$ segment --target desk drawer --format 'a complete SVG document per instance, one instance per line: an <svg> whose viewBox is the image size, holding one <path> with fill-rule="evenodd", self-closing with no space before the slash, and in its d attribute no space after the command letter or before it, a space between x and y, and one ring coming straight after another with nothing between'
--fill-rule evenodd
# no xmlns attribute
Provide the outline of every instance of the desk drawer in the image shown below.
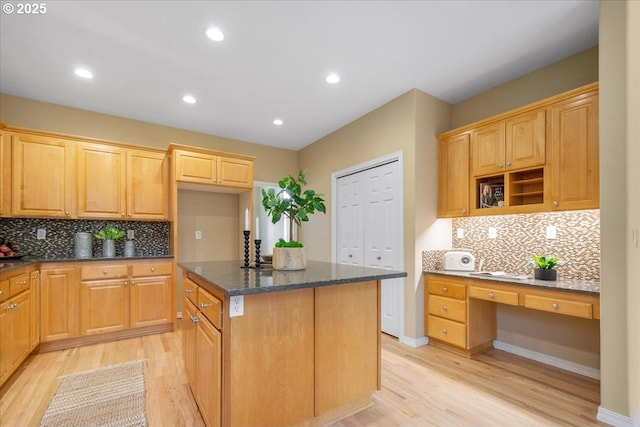
<svg viewBox="0 0 640 427"><path fill-rule="evenodd" d="M567 300L556 298L552 298L533 295L525 295L524 306L527 308L562 314L577 317L592 319L593 317L593 304L585 302L580 302Z"/></svg>
<svg viewBox="0 0 640 427"><path fill-rule="evenodd" d="M466 325L431 315L428 318L428 335L433 338L443 341L462 348L466 348Z"/></svg>
<svg viewBox="0 0 640 427"><path fill-rule="evenodd" d="M434 295L430 295L428 299L428 312L429 314L457 321L457 322L466 323L466 301L438 296Z"/></svg>
<svg viewBox="0 0 640 427"><path fill-rule="evenodd" d="M518 304L518 293L509 291L498 290L489 288L470 286L468 290L469 297L479 299L505 304L517 306Z"/></svg>
<svg viewBox="0 0 640 427"><path fill-rule="evenodd" d="M124 264L103 265L97 264L92 265L85 265L81 267L80 280L88 280L111 279L115 278L128 277L128 265Z"/></svg>
<svg viewBox="0 0 640 427"><path fill-rule="evenodd" d="M216 298L206 291L201 288L198 288L198 303L197 307L214 325L217 329L221 329L222 323L221 313L222 309L222 302Z"/></svg>
<svg viewBox="0 0 640 427"><path fill-rule="evenodd" d="M463 300L466 299L466 286L463 284L459 284L451 283L450 281L440 280L429 278L428 283L428 290L429 294L436 295Z"/></svg>

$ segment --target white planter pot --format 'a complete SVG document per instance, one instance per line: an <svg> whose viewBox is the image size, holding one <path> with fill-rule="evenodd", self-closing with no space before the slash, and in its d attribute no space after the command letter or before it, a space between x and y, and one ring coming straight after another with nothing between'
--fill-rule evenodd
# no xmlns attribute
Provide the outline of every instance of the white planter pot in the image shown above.
<svg viewBox="0 0 640 427"><path fill-rule="evenodd" d="M275 270L301 270L306 268L306 253L305 248L279 248L273 247L273 254L272 265Z"/></svg>

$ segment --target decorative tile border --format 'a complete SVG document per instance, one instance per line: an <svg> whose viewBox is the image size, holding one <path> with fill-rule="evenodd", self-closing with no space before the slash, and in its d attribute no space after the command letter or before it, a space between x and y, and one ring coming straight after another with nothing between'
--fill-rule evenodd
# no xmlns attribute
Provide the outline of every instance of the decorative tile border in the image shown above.
<svg viewBox="0 0 640 427"><path fill-rule="evenodd" d="M470 251L476 258L476 267L483 258L485 271L505 271L517 274L532 274L533 266L526 261L531 255L554 255L563 260L568 260L567 264L558 268L558 277L563 279L600 280L600 210L586 210L545 213L456 218L452 222L453 248ZM447 250L423 251L422 263L425 270L439 270L443 268L442 259ZM545 235L548 225L556 226L557 232L557 239L547 239ZM489 226L496 229L497 236L494 240L488 237ZM464 238L457 238L457 229L463 229Z"/></svg>

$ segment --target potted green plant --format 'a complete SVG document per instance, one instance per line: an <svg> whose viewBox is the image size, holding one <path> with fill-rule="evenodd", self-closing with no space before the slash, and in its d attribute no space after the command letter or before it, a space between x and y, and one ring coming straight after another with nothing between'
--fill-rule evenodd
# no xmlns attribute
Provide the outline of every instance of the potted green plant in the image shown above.
<svg viewBox="0 0 640 427"><path fill-rule="evenodd" d="M103 241L102 256L110 258L115 257L115 240L119 239L124 237L124 231L117 228L118 227L107 226L94 235L98 239Z"/></svg>
<svg viewBox="0 0 640 427"><path fill-rule="evenodd" d="M532 256L528 261L535 266L534 271L534 278L541 280L548 280L553 281L557 279L557 272L554 267L560 266L566 263L566 261L559 260L554 256L539 255L541 256Z"/></svg>
<svg viewBox="0 0 640 427"><path fill-rule="evenodd" d="M279 191L273 188L266 190L262 188L262 203L265 210L271 218L273 224L278 223L283 217L288 221L289 241L280 238L273 250L273 268L279 270L300 270L306 268L306 254L301 243L293 239L294 227L301 226L302 222L309 222L309 216L317 212L326 213L326 209L322 193L317 193L313 190L309 189L302 191L302 186L307 185L306 176L306 170L300 170L297 178L291 175L284 176L278 183Z"/></svg>

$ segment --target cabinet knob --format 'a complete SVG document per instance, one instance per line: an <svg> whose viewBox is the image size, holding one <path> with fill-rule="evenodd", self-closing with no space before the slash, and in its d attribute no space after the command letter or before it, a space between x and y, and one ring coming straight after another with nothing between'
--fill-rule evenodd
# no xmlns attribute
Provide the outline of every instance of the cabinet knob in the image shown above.
<svg viewBox="0 0 640 427"><path fill-rule="evenodd" d="M507 161L506 164L507 167L510 167L511 166L511 162L509 161Z"/></svg>
<svg viewBox="0 0 640 427"><path fill-rule="evenodd" d="M497 167L498 165L498 168L503 168L503 163L498 163Z"/></svg>
<svg viewBox="0 0 640 427"><path fill-rule="evenodd" d="M132 214L130 213L128 213L128 217L132 217Z"/></svg>
<svg viewBox="0 0 640 427"><path fill-rule="evenodd" d="M556 303L554 303L551 305L553 309L558 309L558 304Z"/></svg>
<svg viewBox="0 0 640 427"><path fill-rule="evenodd" d="M376 258L377 260L381 260L381 256L377 256Z"/></svg>
<svg viewBox="0 0 640 427"><path fill-rule="evenodd" d="M447 329L442 329L442 333L445 334L447 334Z"/></svg>
<svg viewBox="0 0 640 427"><path fill-rule="evenodd" d="M108 273L108 271L107 270L103 270L103 275L107 275Z"/></svg>
<svg viewBox="0 0 640 427"><path fill-rule="evenodd" d="M207 304L205 303L201 303L200 306L201 309L205 309L207 307L212 305L211 303Z"/></svg>
<svg viewBox="0 0 640 427"><path fill-rule="evenodd" d="M22 285L26 285L27 283L27 281L25 280L21 281L18 283L18 284L22 286Z"/></svg>
<svg viewBox="0 0 640 427"><path fill-rule="evenodd" d="M190 316L190 321L191 319L192 323L197 323L201 320L198 317L194 316Z"/></svg>
<svg viewBox="0 0 640 427"><path fill-rule="evenodd" d="M0 289L0 295L4 294L3 293L2 289L1 291Z"/></svg>
<svg viewBox="0 0 640 427"><path fill-rule="evenodd" d="M442 290L443 293L448 291L448 288L447 287L443 287Z"/></svg>
<svg viewBox="0 0 640 427"><path fill-rule="evenodd" d="M354 256L352 254L348 254L348 257L351 258Z"/></svg>
<svg viewBox="0 0 640 427"><path fill-rule="evenodd" d="M155 267L151 267L150 271L151 269L151 272L155 272Z"/></svg>
<svg viewBox="0 0 640 427"><path fill-rule="evenodd" d="M192 289L185 289L185 293L190 294L188 293L192 293L195 291Z"/></svg>
<svg viewBox="0 0 640 427"><path fill-rule="evenodd" d="M67 210L65 212L66 217L67 216L71 213Z"/></svg>
<svg viewBox="0 0 640 427"><path fill-rule="evenodd" d="M31 278L35 280L36 279L38 278L38 275L36 274L34 274Z"/></svg>
<svg viewBox="0 0 640 427"><path fill-rule="evenodd" d="M558 207L559 206L559 202L555 200L552 202L552 206L554 207Z"/></svg>
<svg viewBox="0 0 640 427"><path fill-rule="evenodd" d="M445 304L442 308L443 311L447 311L448 309L448 308Z"/></svg>
<svg viewBox="0 0 640 427"><path fill-rule="evenodd" d="M490 298L494 298L494 294L492 293L488 293L488 297Z"/></svg>
<svg viewBox="0 0 640 427"><path fill-rule="evenodd" d="M121 214L121 217L125 217L125 213L123 211Z"/></svg>
<svg viewBox="0 0 640 427"><path fill-rule="evenodd" d="M133 281L129 282L131 283L131 286L135 286L135 282Z"/></svg>
<svg viewBox="0 0 640 427"><path fill-rule="evenodd" d="M461 211L464 215L467 211L466 208L462 208Z"/></svg>

